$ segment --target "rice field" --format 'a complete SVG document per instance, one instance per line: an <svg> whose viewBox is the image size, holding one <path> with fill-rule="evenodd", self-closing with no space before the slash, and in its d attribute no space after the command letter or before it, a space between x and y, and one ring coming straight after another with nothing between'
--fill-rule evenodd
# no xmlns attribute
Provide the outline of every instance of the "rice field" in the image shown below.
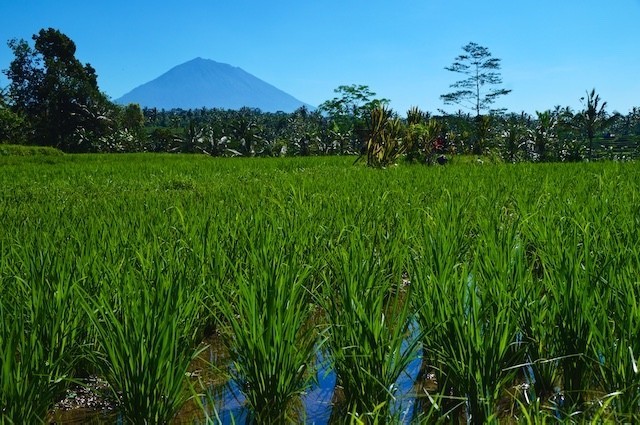
<svg viewBox="0 0 640 425"><path fill-rule="evenodd" d="M0 157L0 423L417 423L637 422L640 418L640 170L637 163L519 164L453 163L443 167L401 166L377 170L353 164L353 158L216 159L200 155L103 155Z"/></svg>

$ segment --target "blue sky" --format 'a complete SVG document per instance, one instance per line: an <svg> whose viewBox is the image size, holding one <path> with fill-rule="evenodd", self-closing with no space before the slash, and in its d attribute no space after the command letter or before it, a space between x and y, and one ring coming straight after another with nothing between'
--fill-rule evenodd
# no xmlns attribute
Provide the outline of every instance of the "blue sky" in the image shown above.
<svg viewBox="0 0 640 425"><path fill-rule="evenodd" d="M5 42L13 37L29 39L43 27L58 28L77 44L76 57L96 67L100 88L114 99L183 62L201 57L238 66L309 104L316 105L334 96L333 89L342 84L366 84L381 97L389 98L393 108L403 114L412 104L433 112L441 108L450 111L458 108L443 105L440 98L460 76L444 70L461 52L461 47L471 41L487 47L502 63L503 86L514 91L494 105L516 112L550 109L557 105L581 108L580 98L593 87L608 103L609 109L625 113L640 103L640 0L485 0L373 0L275 1L227 0L170 1L2 0L0 6L0 69L7 69L13 55ZM7 86L8 80L1 75L0 86Z"/></svg>

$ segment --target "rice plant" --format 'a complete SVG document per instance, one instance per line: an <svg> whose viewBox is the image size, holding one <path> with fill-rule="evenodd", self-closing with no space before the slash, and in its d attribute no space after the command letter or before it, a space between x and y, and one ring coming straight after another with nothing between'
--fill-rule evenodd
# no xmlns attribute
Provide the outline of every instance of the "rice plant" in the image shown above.
<svg viewBox="0 0 640 425"><path fill-rule="evenodd" d="M479 236L474 248L476 254L462 262L461 248L465 244L449 232L439 236L431 232L425 235L426 247L414 262L412 273L419 297L414 301L419 306L421 321L426 328L426 360L434 362L439 390L433 402L441 414L455 417L464 411L468 420L480 423L497 420L501 413L497 405L516 376L515 366L521 361L521 351L516 343L518 331L518 302L514 297L514 287L525 283L526 271L521 268L520 249L516 242L515 224L503 223L498 228L493 220L479 221ZM450 218L460 224L460 212ZM433 244L436 239L441 244Z"/></svg>
<svg viewBox="0 0 640 425"><path fill-rule="evenodd" d="M429 417L442 416L449 416L461 406L461 400L451 395L443 375L444 365L440 364L441 360L433 349L439 341L443 341L447 331L444 320L448 316L447 305L439 302L439 298L432 296L436 286L443 291L450 291L448 297L459 297L451 283L456 277L457 270L465 263L471 243L471 231L468 216L465 212L465 203L455 203L449 194L443 198L438 206L422 213L421 226L412 256L409 272L413 293L411 298L418 322L423 333L423 343L421 379L425 379L430 373L438 374L436 394L422 394L419 399L419 404L424 410L423 414Z"/></svg>
<svg viewBox="0 0 640 425"><path fill-rule="evenodd" d="M343 244L337 246L329 269L324 276L325 280L319 300L324 310L328 321L327 340L327 350L337 377L337 385L344 398L344 402L334 407L336 413L332 416L355 416L363 420L375 412L375 417L387 418L391 412L391 406L397 394L396 382L408 365L417 355L420 339L414 332L414 319L408 299L410 288L403 288L401 274L388 273L404 263L405 256L399 243L391 237L388 243L368 245L355 228L346 238Z"/></svg>
<svg viewBox="0 0 640 425"><path fill-rule="evenodd" d="M397 422L404 397L418 397L415 421L637 421L640 380L638 376L638 272L640 268L640 171L635 163L473 165L462 162L434 168L401 165L383 170L353 166L349 158L226 159L157 155L91 155L36 158L0 157L0 334L2 422L33 423L50 420L69 383L79 384L87 377L108 380L124 420L131 422L188 421L197 416L187 398L215 390L194 384L205 364L191 360L207 335L223 336L234 357L212 358L213 368L229 372L246 405L231 404L238 418L264 422L316 420L302 412L317 358L329 359L338 383L332 405L321 413L342 422ZM424 375L414 383L420 394L404 394L406 364L420 359ZM223 421L230 405L216 407ZM199 375L205 385L210 375Z"/></svg>
<svg viewBox="0 0 640 425"><path fill-rule="evenodd" d="M367 123L368 139L365 146L367 158L367 165L373 167L386 167L394 164L397 159L405 152L406 148L403 144L402 137L403 128L400 119L392 117L392 111L383 105L372 109L367 118Z"/></svg>
<svg viewBox="0 0 640 425"><path fill-rule="evenodd" d="M615 272L608 275L611 303L606 303L601 300L596 315L608 318L603 325L593 329L594 341L591 356L598 359L596 371L596 380L603 394L600 398L612 397L609 407L611 414L610 418L616 422L634 423L640 420L640 372L638 365L640 354L640 342L638 338L640 331L640 296L637 285L637 270L640 251L632 252L618 252L617 256L625 257L616 263Z"/></svg>
<svg viewBox="0 0 640 425"><path fill-rule="evenodd" d="M592 384L592 371L598 360L592 357L594 331L603 325L604 316L596 314L601 296L590 244L591 238L589 230L569 222L550 234L552 239L546 242L542 256L545 272L544 285L549 298L547 322L547 327L552 333L547 336L552 339L548 347L549 358L555 358L560 372L560 386L562 393L557 400L559 410L569 413L584 409L588 390ZM554 323L555 327L548 327L548 323Z"/></svg>
<svg viewBox="0 0 640 425"><path fill-rule="evenodd" d="M184 270L189 264L179 265L162 258L151 258L139 254L139 271L113 268L102 283L102 291L98 294L89 294L79 288L78 294L94 328L97 342L92 358L97 368L110 385L119 404L121 414L126 421L133 423L168 423L182 406L191 396L186 378L187 369L199 352L196 337L199 333L199 319L202 306L202 293L198 282L189 281L190 274Z"/></svg>
<svg viewBox="0 0 640 425"><path fill-rule="evenodd" d="M15 272L13 276L3 276L0 292L0 379L0 423L44 423L50 410L73 378L73 373L78 361L82 342L78 337L81 332L82 319L74 299L75 275L58 270L63 265L58 258L45 254L30 257L21 252L25 268L14 268L11 264L3 263L3 272Z"/></svg>
<svg viewBox="0 0 640 425"><path fill-rule="evenodd" d="M311 322L310 293L307 287L310 269L295 252L287 237L276 231L265 222L246 238L245 260L235 265L231 282L212 285L214 300L220 313L219 324L229 349L232 363L231 370L232 377L244 395L253 420L257 423L272 423L295 420L300 414L297 404L299 398L309 386L313 374L317 335Z"/></svg>

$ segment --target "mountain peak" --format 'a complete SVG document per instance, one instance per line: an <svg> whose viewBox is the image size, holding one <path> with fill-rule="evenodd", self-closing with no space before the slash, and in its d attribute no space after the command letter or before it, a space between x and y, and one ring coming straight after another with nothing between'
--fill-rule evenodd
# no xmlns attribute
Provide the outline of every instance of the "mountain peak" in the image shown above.
<svg viewBox="0 0 640 425"><path fill-rule="evenodd" d="M157 78L134 89L115 101L120 104L137 103L144 107L155 107L161 109L171 109L175 108L190 109L205 107L209 108L238 109L245 107L258 108L265 112L291 112L302 106L309 106L290 95L237 67L207 59L198 57L176 66Z"/></svg>
<svg viewBox="0 0 640 425"><path fill-rule="evenodd" d="M197 57L193 59L182 64L177 66L182 66L192 64L199 64L203 65L210 64L227 65L230 66L230 65L217 62L213 60L200 57Z"/></svg>

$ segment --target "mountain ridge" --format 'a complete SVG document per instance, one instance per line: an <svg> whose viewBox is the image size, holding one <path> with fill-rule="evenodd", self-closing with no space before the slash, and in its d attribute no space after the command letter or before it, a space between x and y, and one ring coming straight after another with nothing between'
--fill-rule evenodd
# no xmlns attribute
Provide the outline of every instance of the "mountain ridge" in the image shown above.
<svg viewBox="0 0 640 425"><path fill-rule="evenodd" d="M144 107L163 109L195 109L204 107L208 108L239 109L243 107L258 108L264 112L291 112L303 106L313 109L313 107L238 67L199 57L175 66L158 77L133 89L116 100L120 104L137 103Z"/></svg>

